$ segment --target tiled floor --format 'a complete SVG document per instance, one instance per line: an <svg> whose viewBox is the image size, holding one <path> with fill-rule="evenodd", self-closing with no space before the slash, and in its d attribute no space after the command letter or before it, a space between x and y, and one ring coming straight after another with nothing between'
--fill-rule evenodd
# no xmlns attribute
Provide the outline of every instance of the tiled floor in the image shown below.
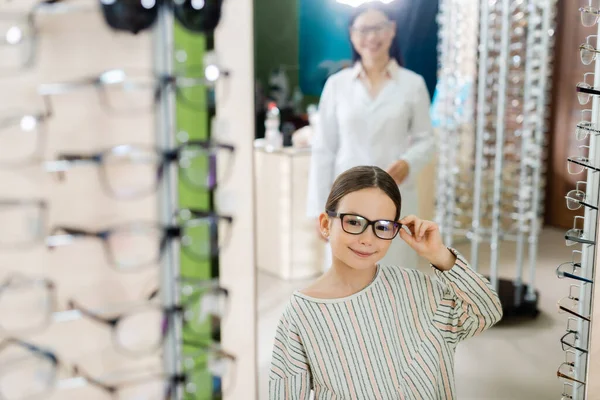
<svg viewBox="0 0 600 400"><path fill-rule="evenodd" d="M557 313L556 301L567 294L570 282L558 279L555 274L556 264L571 260L570 249L565 246L562 231L547 228L541 235L539 246L535 288L539 289L541 314L537 319L510 326L498 326L460 345L457 352L456 365L458 399L463 400L541 400L560 399L562 385L556 377L556 369L564 358L559 341L566 327L566 316ZM306 285L307 281L286 282L265 274L259 274L259 337L258 352L260 371L259 380L260 400L268 400L268 372L275 329L280 315L289 297L293 291ZM506 244L501 247L499 276L510 279L515 276L514 245ZM489 251L481 246L481 261L489 259ZM468 256L470 248L457 245L458 249ZM481 271L485 274L486 268L481 266Z"/></svg>

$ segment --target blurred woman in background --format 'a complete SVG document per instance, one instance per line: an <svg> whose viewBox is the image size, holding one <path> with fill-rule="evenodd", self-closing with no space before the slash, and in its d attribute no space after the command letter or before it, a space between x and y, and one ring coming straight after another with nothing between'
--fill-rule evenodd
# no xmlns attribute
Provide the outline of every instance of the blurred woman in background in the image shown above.
<svg viewBox="0 0 600 400"><path fill-rule="evenodd" d="M421 169L429 163L435 150L435 141L429 114L430 97L423 77L403 67L396 35L396 25L389 5L378 2L370 2L358 7L349 22L354 65L331 76L324 86L319 105L319 119L314 140L310 174L307 212L309 217L315 218L315 226L319 226L316 219L324 210L326 200L335 179L343 171L359 165L374 165L386 170L394 179L401 190L404 215L417 214L419 201L417 193L416 179ZM400 239L395 239L381 264L414 267L418 264L417 254ZM332 264L329 258L326 262L326 269Z"/></svg>

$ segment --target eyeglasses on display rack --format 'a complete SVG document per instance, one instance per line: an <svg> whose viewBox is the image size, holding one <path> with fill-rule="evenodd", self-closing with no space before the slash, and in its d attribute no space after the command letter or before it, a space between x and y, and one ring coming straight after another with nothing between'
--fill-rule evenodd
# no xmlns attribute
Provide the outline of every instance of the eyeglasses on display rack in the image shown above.
<svg viewBox="0 0 600 400"><path fill-rule="evenodd" d="M171 326L172 319L177 316L181 316L186 327L197 335L202 334L209 327L218 326L227 315L229 294L228 290L220 286L218 280L203 280L184 278L178 278L182 300L178 305L163 307L157 301L157 289L143 302L118 307L127 310L112 317L106 317L108 311L98 312L89 310L79 305L73 300L68 301L68 311L59 311L57 307L55 283L48 279L30 278L14 273L0 285L0 331L4 335L27 334L43 332L52 322L69 321L84 317L109 326L112 331L115 348L127 355L136 356L147 354L158 350Z"/></svg>
<svg viewBox="0 0 600 400"><path fill-rule="evenodd" d="M577 124L576 131L576 139L580 141L585 140L590 134L595 135L600 135L600 130L597 125L591 122L592 109L586 109L581 111L582 115L582 120ZM590 118L586 120L585 115L589 114Z"/></svg>
<svg viewBox="0 0 600 400"><path fill-rule="evenodd" d="M124 116L129 116L141 113L151 113L167 90L174 89L177 98L183 106L195 110L209 108L214 108L214 99L203 95L194 89L201 88L214 89L217 82L229 76L229 72L212 61L201 66L188 66L182 67L172 75L161 75L149 70L117 69L111 69L94 76L85 77L72 81L57 83L43 83L38 88L38 94L45 97L66 94L74 91L91 87L96 89L101 104L106 111L112 114ZM210 53L205 56L205 60L215 60L214 54Z"/></svg>
<svg viewBox="0 0 600 400"><path fill-rule="evenodd" d="M572 251L573 257L572 261L568 262L562 263L557 267L556 272L557 277L561 279L566 278L572 279L588 283L593 283L593 280L586 278L576 274L577 270L581 268L581 260L582 252L579 250Z"/></svg>
<svg viewBox="0 0 600 400"><path fill-rule="evenodd" d="M577 285L571 285L568 296L561 299L557 302L559 313L567 313L583 320L589 322L591 321L590 317L586 317L581 315L572 309L576 308L579 302L579 295L576 293L582 288Z"/></svg>
<svg viewBox="0 0 600 400"><path fill-rule="evenodd" d="M569 174L577 175L581 173L585 170L591 170L592 172L596 172L600 171L600 168L592 165L588 157L582 154L585 148L589 154L589 146L585 145L580 145L582 146L578 146L581 150L580 155L568 157L567 161L568 165L567 164Z"/></svg>
<svg viewBox="0 0 600 400"><path fill-rule="evenodd" d="M58 155L57 160L45 163L46 172L57 173L61 179L67 171L78 165L94 165L98 167L99 178L103 188L108 195L114 198L123 200L140 198L155 192L164 175L165 169L173 162L177 162L180 177L186 184L195 189L213 190L228 178L234 159L235 148L230 145L208 141L190 141L170 150L162 150L140 145L131 145L125 144L87 154L75 154L65 153ZM223 167L217 170L217 157Z"/></svg>
<svg viewBox="0 0 600 400"><path fill-rule="evenodd" d="M595 245L595 241L585 237L583 229L584 217L582 216L575 216L574 221L573 228L567 231L565 235L566 246L573 246L577 244ZM582 227L578 227L579 224ZM580 224L577 223L580 222Z"/></svg>
<svg viewBox="0 0 600 400"><path fill-rule="evenodd" d="M189 294L181 303L173 306L165 307L153 301L144 304L133 306L128 310L113 317L106 317L93 311L86 309L72 300L68 302L68 307L79 312L85 317L110 328L115 348L126 355L135 357L154 353L160 348L172 324L173 319L179 316L183 317L183 326L198 335L206 335L206 323L211 322L218 326L225 316L228 302L228 291L220 286L216 280L211 280L183 287ZM209 316L214 317L216 321L209 320Z"/></svg>
<svg viewBox="0 0 600 400"><path fill-rule="evenodd" d="M47 221L48 205L45 200L37 199L5 199L0 198L0 248L5 249L17 249L26 248L36 244L44 239Z"/></svg>
<svg viewBox="0 0 600 400"><path fill-rule="evenodd" d="M95 231L65 226L54 226L46 240L46 245L50 248L71 244L77 239L90 238L102 241L106 257L111 266L121 271L131 271L140 268L157 264L161 259L170 241L179 239L182 251L187 256L194 260L204 261L216 256L227 244L229 240L233 218L229 216L222 216L210 211L194 210L182 210L178 213L182 218L182 222L176 225L164 226L149 222L136 222L114 226L106 229Z"/></svg>
<svg viewBox="0 0 600 400"><path fill-rule="evenodd" d="M8 338L0 342L0 363L4 366L0 370L0 397L4 400L26 400L38 398L42 394L47 394L57 380L57 372L60 362L54 353L48 350L16 338ZM5 358L5 353L11 353Z"/></svg>
<svg viewBox="0 0 600 400"><path fill-rule="evenodd" d="M567 327L566 333L562 336L560 340L563 351L567 351L571 349L578 351L585 354L589 352L582 348L576 346L575 343L578 338L578 332L577 328L578 322L575 318L568 318Z"/></svg>
<svg viewBox="0 0 600 400"><path fill-rule="evenodd" d="M206 390L206 373L200 370L201 364L194 369L188 369L178 374L166 374L160 371L139 373L139 371L131 371L129 378L119 379L118 383L110 384L98 378L94 378L77 367L74 368L74 375L84 377L88 384L97 387L118 400L133 400L142 399L171 400L177 387L182 387L182 400L210 400L221 397L224 392L219 385L215 385L214 381L218 381L230 372L235 372L234 364L236 360L234 356L224 351L220 347L212 346L197 352L197 356L207 360L202 363L214 379L210 392L209 397L202 397ZM185 357L184 363L193 359Z"/></svg>
<svg viewBox="0 0 600 400"><path fill-rule="evenodd" d="M585 105L589 103L592 95L600 95L600 91L596 90L591 84L587 83L587 78L590 74L592 77L595 75L592 71L584 74L584 78L583 82L578 82L576 88L577 92L578 100L581 105ZM591 81L593 82L594 77Z"/></svg>
<svg viewBox="0 0 600 400"><path fill-rule="evenodd" d="M74 2L55 0L41 0L34 4L30 10L25 12L13 12L4 10L0 10L0 77L32 67L35 63L37 50L39 41L39 31L37 20L40 14L59 14L70 13L80 11L92 11L95 9L88 2Z"/></svg>
<svg viewBox="0 0 600 400"><path fill-rule="evenodd" d="M599 52L594 46L590 44L590 38L597 38L597 35L590 35L586 37L586 43L584 43L579 46L580 52L581 62L585 65L590 65L594 61L595 61Z"/></svg>
<svg viewBox="0 0 600 400"><path fill-rule="evenodd" d="M600 13L598 8L589 5L579 8L579 10L581 13L581 22L583 26L587 27L591 27L595 25L598 21Z"/></svg>
<svg viewBox="0 0 600 400"><path fill-rule="evenodd" d="M40 278L30 278L17 273L12 273L0 283L0 332L4 335L8 333L12 335L19 334L34 333L43 329L51 323L52 317L52 313L56 311L57 299L54 282L48 279Z"/></svg>
<svg viewBox="0 0 600 400"><path fill-rule="evenodd" d="M184 399L197 400L205 388L207 371L212 377L221 378L231 372L235 372L234 364L237 359L217 345L184 342L185 346L194 347L194 357L183 356L184 371L179 374L166 374L159 371L146 370L124 371L106 375L118 376L116 383L111 383L105 378L94 378L77 365L69 366L52 351L15 338L9 338L0 343L0 355L11 350L17 355L2 361L2 365L8 367L0 369L0 397L4 400L27 400L48 398L58 390L90 385L101 389L121 400L131 400L151 398L169 400L174 389L183 384L185 394ZM221 387L212 387L210 399L221 394ZM61 371L68 372L61 380Z"/></svg>
<svg viewBox="0 0 600 400"><path fill-rule="evenodd" d="M48 110L41 112L33 112L29 113L18 110L0 110L0 168L20 167L31 163L40 161L42 151L45 146L47 122L52 113Z"/></svg>
<svg viewBox="0 0 600 400"><path fill-rule="evenodd" d="M100 0L103 14L108 25L114 29L126 31L136 34L153 26L157 21L159 7L170 7L176 19L183 27L192 32L199 33L210 33L215 30L220 21L223 0L152 0L142 1L112 0Z"/></svg>
<svg viewBox="0 0 600 400"><path fill-rule="evenodd" d="M565 197L568 210L577 210L584 206L593 210L598 210L598 207L589 203L587 199L587 195L585 191L580 189L583 185L584 186L588 185L586 181L577 181L576 184L576 189L569 191Z"/></svg>
<svg viewBox="0 0 600 400"><path fill-rule="evenodd" d="M570 383L572 387L573 384L583 385L587 384L584 381L580 380L575 377L575 366L578 356L578 354L573 350L565 350L565 361L559 367L557 371L557 377L566 381L568 381L564 383Z"/></svg>

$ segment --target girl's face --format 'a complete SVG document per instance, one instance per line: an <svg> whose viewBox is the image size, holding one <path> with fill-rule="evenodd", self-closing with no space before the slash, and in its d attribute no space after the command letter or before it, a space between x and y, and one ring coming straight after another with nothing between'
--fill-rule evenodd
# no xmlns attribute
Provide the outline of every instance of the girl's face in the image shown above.
<svg viewBox="0 0 600 400"><path fill-rule="evenodd" d="M377 10L367 10L356 18L351 28L351 41L355 49L363 60L375 60L388 58L391 45L395 35L396 26L395 22L389 20L385 14Z"/></svg>
<svg viewBox="0 0 600 400"><path fill-rule="evenodd" d="M385 240L378 237L374 234L373 225L368 226L366 230L360 234L347 233L343 228L341 219L328 217L328 221L324 220L329 230L329 240L333 255L333 261L337 260L354 269L364 269L371 268L384 257L391 243L391 240ZM339 203L337 212L341 214L353 214L365 218L370 221L384 220L393 221L396 214L396 207L393 201L381 190L377 188L370 188L351 193L342 198ZM352 230L356 225L353 219L344 220L346 230Z"/></svg>

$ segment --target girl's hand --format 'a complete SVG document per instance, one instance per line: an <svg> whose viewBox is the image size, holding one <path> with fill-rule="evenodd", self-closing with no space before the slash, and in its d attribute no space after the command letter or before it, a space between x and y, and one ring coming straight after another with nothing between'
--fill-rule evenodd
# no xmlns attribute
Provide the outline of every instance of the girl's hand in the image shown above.
<svg viewBox="0 0 600 400"><path fill-rule="evenodd" d="M410 230L410 234L403 229L400 229L400 236L410 247L416 251L418 255L426 259L437 268L444 271L449 270L454 266L456 259L453 253L449 251L442 241L438 226L433 222L420 219L413 215L409 215L398 221Z"/></svg>

